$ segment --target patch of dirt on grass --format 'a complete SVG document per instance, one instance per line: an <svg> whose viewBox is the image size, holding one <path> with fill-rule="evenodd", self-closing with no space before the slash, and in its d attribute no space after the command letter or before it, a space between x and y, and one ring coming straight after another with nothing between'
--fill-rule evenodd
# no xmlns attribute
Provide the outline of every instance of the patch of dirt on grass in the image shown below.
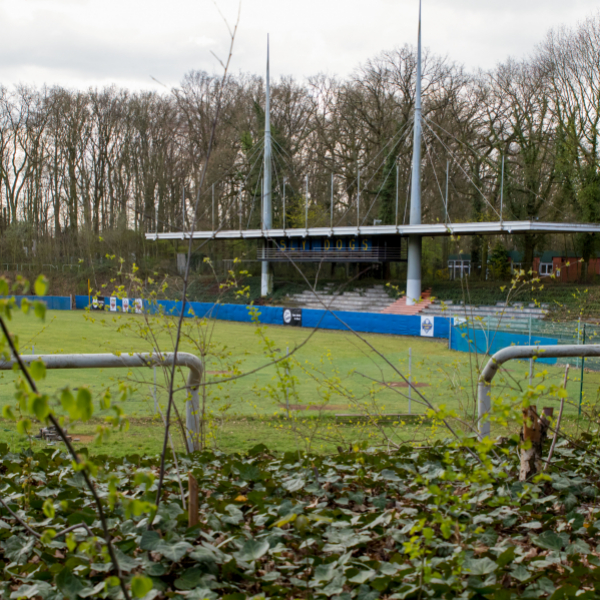
<svg viewBox="0 0 600 600"><path fill-rule="evenodd" d="M93 442L95 437L94 435L82 434L68 434L72 437L72 441L75 443L87 444Z"/></svg>

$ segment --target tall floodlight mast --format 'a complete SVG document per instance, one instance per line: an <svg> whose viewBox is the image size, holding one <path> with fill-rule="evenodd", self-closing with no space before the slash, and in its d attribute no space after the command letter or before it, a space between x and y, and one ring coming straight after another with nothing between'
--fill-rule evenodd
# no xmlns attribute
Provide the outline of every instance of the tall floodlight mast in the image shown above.
<svg viewBox="0 0 600 600"><path fill-rule="evenodd" d="M262 227L263 231L269 231L272 227L272 147L270 123L270 73L269 50L269 35L267 41L266 93L265 114L264 151L264 166L262 214ZM266 296L272 293L273 289L273 276L271 266L268 261L262 261L261 280L261 296ZM267 247L267 241L265 240L265 250Z"/></svg>
<svg viewBox="0 0 600 600"><path fill-rule="evenodd" d="M412 165L412 179L410 213L410 225L421 225L421 219L421 87L421 0L419 0L419 9L418 39L416 85L414 120L414 135ZM419 301L421 294L421 251L422 239L420 235L410 235L408 243L408 254L406 300L407 305L413 305Z"/></svg>

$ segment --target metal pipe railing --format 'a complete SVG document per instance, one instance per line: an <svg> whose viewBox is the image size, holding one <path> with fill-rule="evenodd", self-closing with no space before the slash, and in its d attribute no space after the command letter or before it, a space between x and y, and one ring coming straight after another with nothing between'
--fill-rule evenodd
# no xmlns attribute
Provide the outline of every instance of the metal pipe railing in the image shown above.
<svg viewBox="0 0 600 600"><path fill-rule="evenodd" d="M482 371L478 382L478 421L479 439L490 436L490 423L488 419L488 415L491 409L491 386L492 380L502 365L509 360L516 359L582 357L600 357L600 345L558 345L548 346L536 345L534 346L510 346L495 353L490 359Z"/></svg>
<svg viewBox="0 0 600 600"><path fill-rule="evenodd" d="M118 356L114 354L72 354L40 355L21 355L22 360L26 365L36 360L42 360L47 369L121 368L167 366L173 365L174 353L140 353L130 354L124 353ZM199 450L200 430L198 389L201 383L203 371L202 361L192 353L177 353L175 366L189 367L190 371L186 387L190 394L190 400L186 402L186 436L187 448L189 452ZM0 370L11 370L16 361L0 361Z"/></svg>

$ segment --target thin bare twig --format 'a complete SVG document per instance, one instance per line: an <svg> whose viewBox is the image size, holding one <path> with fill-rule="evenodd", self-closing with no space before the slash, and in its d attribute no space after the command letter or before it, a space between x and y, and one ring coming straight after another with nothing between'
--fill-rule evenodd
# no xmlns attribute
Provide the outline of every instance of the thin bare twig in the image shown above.
<svg viewBox="0 0 600 600"><path fill-rule="evenodd" d="M40 534L35 531L16 514L1 497L0 502L4 507L12 516L16 520L31 534L37 538L41 538L41 534Z"/></svg>
<svg viewBox="0 0 600 600"><path fill-rule="evenodd" d="M183 281L181 313L178 320L177 331L173 353L174 357L173 364L171 369L165 431L162 448L160 469L155 504L158 508L160 503L165 471L165 460L168 443L171 412L174 402L173 394L177 356L181 340L182 325L186 311L186 304L193 245L193 237L190 232L186 265ZM223 92L227 79L229 67L233 54L233 49L240 18L241 3L240 2L236 23L232 32L230 29L230 44L228 56L217 95L215 114L213 121L205 160L200 179L196 201L194 205L193 216L191 223L192 228L196 225L200 198L200 192L203 186L216 135L216 130L221 108ZM148 519L148 531L152 528L157 510Z"/></svg>

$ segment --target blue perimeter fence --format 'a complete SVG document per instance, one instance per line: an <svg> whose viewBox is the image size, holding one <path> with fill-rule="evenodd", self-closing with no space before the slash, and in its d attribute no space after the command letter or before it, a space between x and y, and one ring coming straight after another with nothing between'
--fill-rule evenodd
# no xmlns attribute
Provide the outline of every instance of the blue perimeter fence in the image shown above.
<svg viewBox="0 0 600 600"><path fill-rule="evenodd" d="M376 333L409 336L421 336L423 324L426 336L447 339L449 329L450 319L445 317L428 317L426 324L420 316L392 315L388 314L336 311L332 312L324 310L308 309L287 309L283 307L256 306L194 302L186 302L186 316L203 318L207 317L225 321L252 322L253 318L250 309L258 310L258 319L260 323L275 325L296 325L308 328L316 328L345 331L352 330L363 333ZM144 311L151 313L163 312L169 315L180 316L182 303L178 301L161 300L150 302L144 300ZM75 308L84 309L89 306L88 296L76 296ZM295 314L300 314L301 318L284 320L284 311L290 311ZM122 311L122 300L116 299L117 309ZM133 312L133 299L130 299L130 312ZM108 301L103 309L108 310Z"/></svg>
<svg viewBox="0 0 600 600"><path fill-rule="evenodd" d="M186 306L186 317L212 318L220 320L250 323L253 319L250 308L257 311L259 323L274 325L294 325L310 328L345 331L352 330L363 333L369 333L449 339L449 348L462 352L476 352L482 354L492 354L501 349L513 345L527 345L531 344L554 345L559 344L559 339L537 335L530 335L491 329L458 318L431 316L413 316L373 313L334 311L311 309L287 309L283 307L259 306L189 302ZM48 296L44 297L26 296L28 300L43 300L49 309L56 310L87 309L90 305L88 296L74 296L74 308L71 297ZM180 316L182 303L178 301L161 300L150 302L143 300L144 310L154 315L159 312L175 316ZM556 358L538 358L539 363L556 364ZM117 311L122 311L122 300L116 298ZM134 311L134 300L130 299L130 312ZM19 306L24 296L15 296ZM109 297L103 310L109 310Z"/></svg>

